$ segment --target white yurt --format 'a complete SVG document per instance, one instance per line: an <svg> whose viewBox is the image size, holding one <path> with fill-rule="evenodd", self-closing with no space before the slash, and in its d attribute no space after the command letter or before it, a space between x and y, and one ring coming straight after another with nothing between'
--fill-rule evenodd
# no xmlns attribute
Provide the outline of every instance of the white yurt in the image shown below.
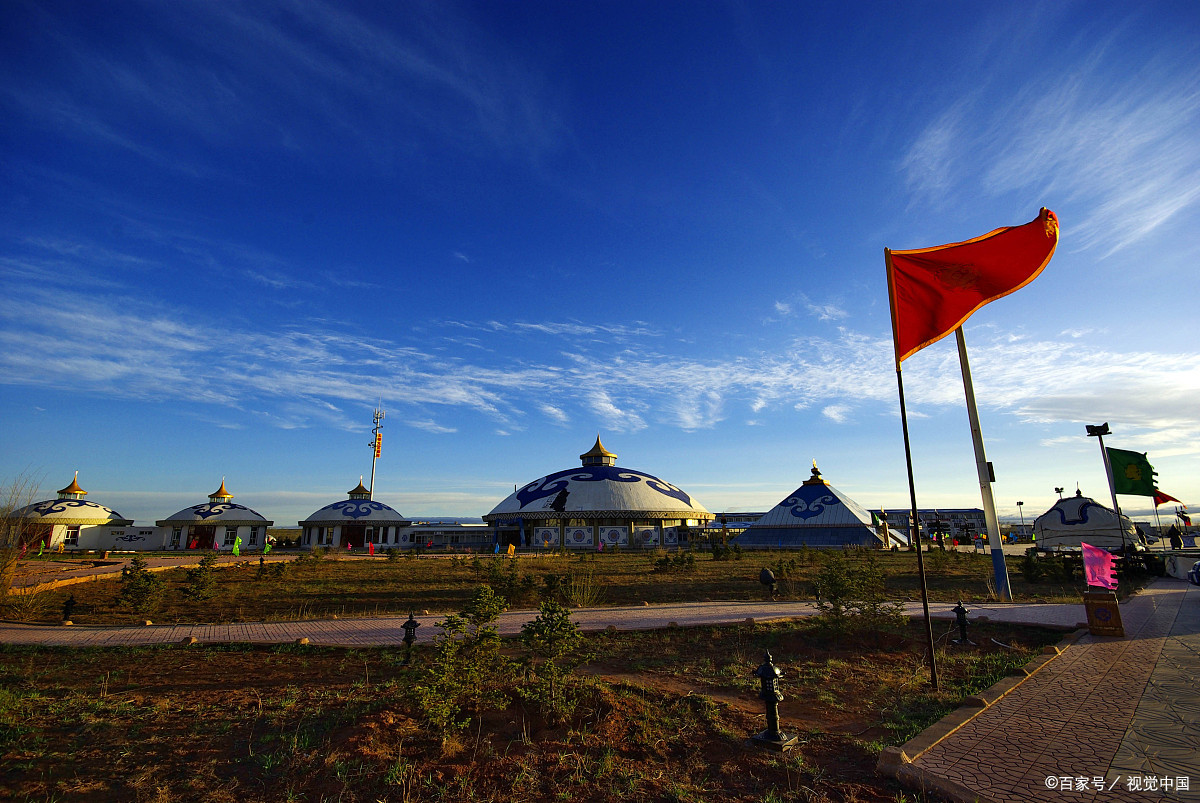
<svg viewBox="0 0 1200 803"><path fill-rule="evenodd" d="M223 477L219 489L209 495L209 502L188 507L167 518L156 522L163 532L165 549L231 549L237 544L242 549L262 549L266 542L266 529L274 524L252 509L232 502L233 495L227 491Z"/></svg>
<svg viewBox="0 0 1200 803"><path fill-rule="evenodd" d="M79 486L77 471L72 483L57 492L57 498L28 505L13 512L10 518L22 527L18 542L27 552L62 548L72 550L104 550L140 548L125 539L140 539L144 536L126 530L134 523L104 505L83 499L87 492Z"/></svg>
<svg viewBox="0 0 1200 803"><path fill-rule="evenodd" d="M302 545L312 547L324 546L355 549L368 548L367 544L407 546L409 535L402 530L412 523L389 506L371 499L371 491L362 484L361 477L358 486L348 492L348 498L324 506L299 523L302 530Z"/></svg>
<svg viewBox="0 0 1200 803"><path fill-rule="evenodd" d="M482 518L497 529L497 544L542 547L590 548L676 546L686 542L691 531L703 526L715 517L685 491L650 474L616 466L617 454L607 451L598 437L592 449L579 456L583 466L551 473L518 489Z"/></svg>
<svg viewBox="0 0 1200 803"><path fill-rule="evenodd" d="M1111 550L1119 550L1126 545L1136 545L1140 548L1142 542L1134 524L1128 517L1121 516L1119 521L1114 511L1083 495L1078 489L1075 496L1061 499L1045 513L1034 520L1033 527L1035 544L1039 549L1080 548L1080 543Z"/></svg>
<svg viewBox="0 0 1200 803"><path fill-rule="evenodd" d="M883 546L885 526L875 526L873 517L866 509L831 485L822 476L814 461L811 477L737 537L737 543L746 548L795 548L800 546L840 548L846 546Z"/></svg>

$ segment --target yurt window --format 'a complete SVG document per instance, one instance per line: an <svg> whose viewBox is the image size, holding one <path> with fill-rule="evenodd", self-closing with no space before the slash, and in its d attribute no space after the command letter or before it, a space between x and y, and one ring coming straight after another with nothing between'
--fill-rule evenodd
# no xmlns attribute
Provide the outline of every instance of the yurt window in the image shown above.
<svg viewBox="0 0 1200 803"><path fill-rule="evenodd" d="M225 532L223 546L232 546L236 540L237 527L225 527Z"/></svg>
<svg viewBox="0 0 1200 803"><path fill-rule="evenodd" d="M258 527L254 526L250 528L248 544L252 546L257 544L258 534Z"/></svg>
<svg viewBox="0 0 1200 803"><path fill-rule="evenodd" d="M80 525L67 526L64 542L65 546L77 546L79 537L80 529Z"/></svg>

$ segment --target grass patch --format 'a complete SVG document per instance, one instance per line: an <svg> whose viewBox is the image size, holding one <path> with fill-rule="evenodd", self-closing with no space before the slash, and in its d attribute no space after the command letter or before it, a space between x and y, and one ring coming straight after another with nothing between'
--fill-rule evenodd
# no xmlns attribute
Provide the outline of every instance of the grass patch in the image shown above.
<svg viewBox="0 0 1200 803"><path fill-rule="evenodd" d="M1060 637L1048 631L987 624L972 629L981 647L950 650L941 656L942 692L928 692L920 625L892 635L879 648L857 640L828 640L811 621L588 635L573 651L584 664L561 679L573 690L570 711L550 718L518 691L524 683L518 673L504 691L470 712L466 727L448 736L428 727L412 692L433 654L419 647L407 667L399 650L236 645L78 650L0 645L0 770L14 799L49 800L426 801L491 800L724 800L738 803L770 799L894 801L902 790L874 773L875 754L885 744L900 744L967 694L976 693ZM803 739L800 749L783 757L745 746L746 738L764 727L752 671L768 648L783 671L782 725ZM518 665L534 657L519 639L504 639L501 651ZM673 661L634 670L633 657L669 651Z"/></svg>
<svg viewBox="0 0 1200 803"><path fill-rule="evenodd" d="M164 623L183 623L304 619L337 616L406 615L412 609L439 613L461 609L477 586L485 581L505 596L510 608L532 609L548 598L569 605L631 605L712 600L763 600L764 590L758 579L762 568L787 569L776 596L780 599L811 599L821 563L802 552L744 552L742 561L714 560L709 553L696 551L687 571L655 571L662 553L626 551L599 555L593 553L524 555L514 559L488 556L446 556L401 560L355 560L333 555L293 562L284 573L262 572L254 560L212 570L212 597L196 600L196 577L179 568L157 573L166 586L153 620ZM77 600L71 618L79 624L130 624L144 618L119 604L117 579L62 587L36 595L35 602L12 595L1 615L31 621L56 621L69 594ZM978 603L991 599L992 564L986 556L977 553L939 552L939 570L926 572L930 600ZM920 598L914 553L846 551L847 571L859 574L873 558L883 581L883 596L894 601L913 601ZM1010 583L1017 601L1079 602L1080 583L1025 582L1019 568L1020 558L1010 557Z"/></svg>

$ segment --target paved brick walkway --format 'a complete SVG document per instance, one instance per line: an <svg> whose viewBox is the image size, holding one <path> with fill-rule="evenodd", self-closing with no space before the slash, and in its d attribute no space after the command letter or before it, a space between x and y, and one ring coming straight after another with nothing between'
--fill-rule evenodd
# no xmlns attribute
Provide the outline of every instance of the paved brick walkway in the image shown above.
<svg viewBox="0 0 1200 803"><path fill-rule="evenodd" d="M1200 801L1200 588L1172 579L1162 579L1120 607L1126 638L1083 636L1033 675L898 771L909 785L935 789L957 800L985 803L1027 803L1031 801L1123 803L1164 800Z"/></svg>

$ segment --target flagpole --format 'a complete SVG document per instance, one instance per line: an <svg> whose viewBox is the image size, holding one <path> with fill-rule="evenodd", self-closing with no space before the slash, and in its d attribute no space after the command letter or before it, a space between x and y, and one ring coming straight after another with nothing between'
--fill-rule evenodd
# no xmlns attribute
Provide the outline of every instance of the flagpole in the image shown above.
<svg viewBox="0 0 1200 803"><path fill-rule="evenodd" d="M997 591L1002 600L1011 601L1012 597L991 487L993 480L991 467L986 458L962 327L955 330L968 412L986 523L988 529L990 550L992 557Z"/></svg>
<svg viewBox="0 0 1200 803"><path fill-rule="evenodd" d="M1121 519L1122 515L1117 498L1111 464L1103 440L1103 434L1111 434L1107 422L1102 425L1087 427L1088 434L1097 436L1109 486L1114 511L1116 515L1118 529L1121 534L1122 545L1121 552L1124 557L1126 550L1126 543L1124 527Z"/></svg>
<svg viewBox="0 0 1200 803"><path fill-rule="evenodd" d="M901 362L897 357L896 370L904 446L911 508L910 533L910 545L915 544L917 557L918 570L930 666L930 680L932 688L936 691L939 687L936 663L935 647L929 610L926 577L923 562L923 554L920 535L920 527L907 419L901 367ZM892 296L892 269L890 249L885 248L885 259L889 284L889 296Z"/></svg>
<svg viewBox="0 0 1200 803"><path fill-rule="evenodd" d="M930 665L930 679L932 688L936 691L939 687L932 627L929 609L926 577L923 561L923 553L920 534L920 528L907 420L901 368L898 363L896 369L909 490L911 509L910 543L916 546L918 570Z"/></svg>

